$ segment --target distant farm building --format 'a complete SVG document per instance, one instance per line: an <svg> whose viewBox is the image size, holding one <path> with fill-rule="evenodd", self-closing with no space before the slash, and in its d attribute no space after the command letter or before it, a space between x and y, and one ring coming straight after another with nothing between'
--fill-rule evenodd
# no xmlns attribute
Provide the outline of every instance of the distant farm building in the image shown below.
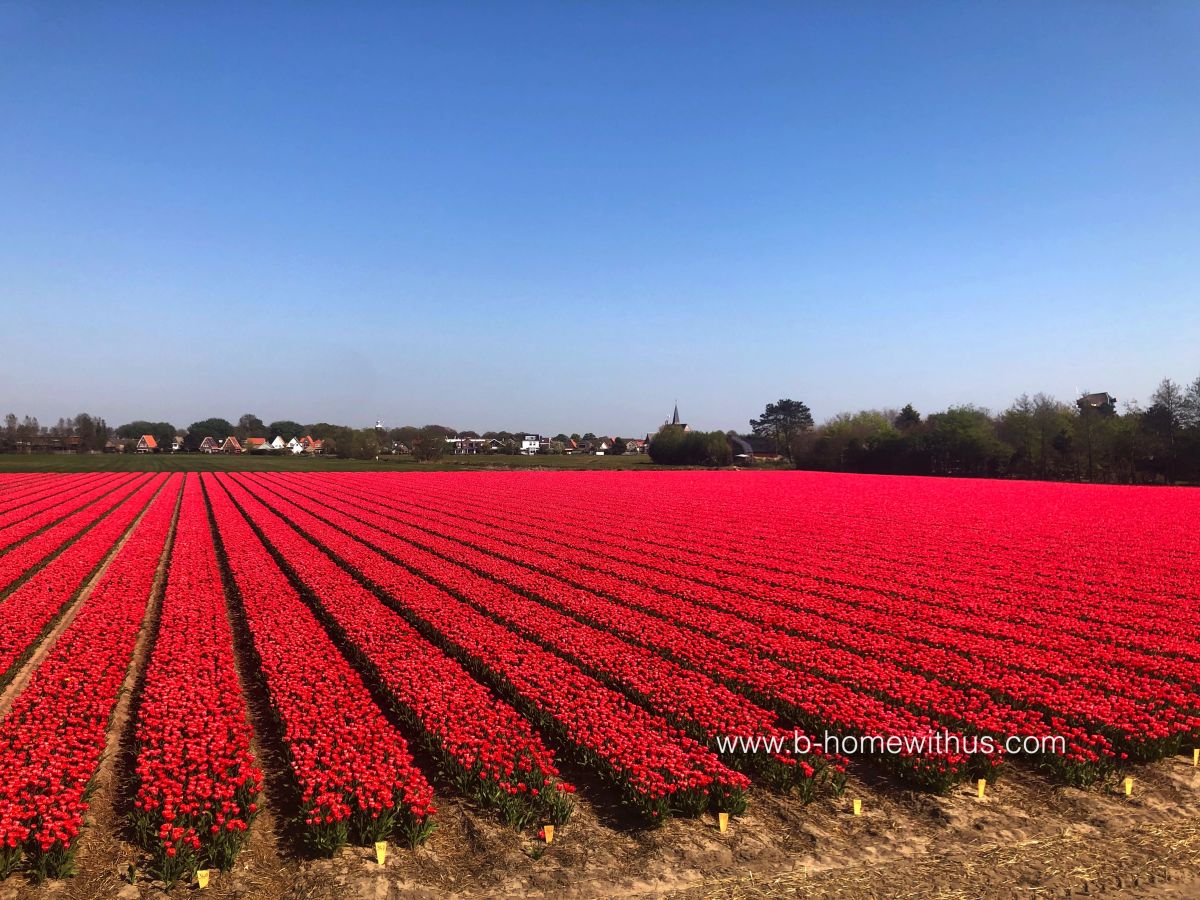
<svg viewBox="0 0 1200 900"><path fill-rule="evenodd" d="M157 442L154 436L146 434L139 438L136 448L136 452L141 453L148 453L157 452L158 448Z"/></svg>
<svg viewBox="0 0 1200 900"><path fill-rule="evenodd" d="M1085 393L1075 402L1081 412L1094 411L1104 415L1111 415L1115 412L1117 399L1106 392L1098 393Z"/></svg>

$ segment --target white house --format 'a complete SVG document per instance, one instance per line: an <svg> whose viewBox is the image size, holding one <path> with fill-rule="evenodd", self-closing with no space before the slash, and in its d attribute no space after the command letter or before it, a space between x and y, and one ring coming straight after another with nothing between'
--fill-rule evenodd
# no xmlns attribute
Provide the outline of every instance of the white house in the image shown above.
<svg viewBox="0 0 1200 900"><path fill-rule="evenodd" d="M289 445L282 439L282 437L277 435L269 444L270 449L275 451L282 450Z"/></svg>
<svg viewBox="0 0 1200 900"><path fill-rule="evenodd" d="M294 437L286 443L285 447L294 454L299 454L304 452L304 444L298 439Z"/></svg>
<svg viewBox="0 0 1200 900"><path fill-rule="evenodd" d="M519 451L520 455L536 455L542 443L542 436L535 434L526 434L522 436Z"/></svg>

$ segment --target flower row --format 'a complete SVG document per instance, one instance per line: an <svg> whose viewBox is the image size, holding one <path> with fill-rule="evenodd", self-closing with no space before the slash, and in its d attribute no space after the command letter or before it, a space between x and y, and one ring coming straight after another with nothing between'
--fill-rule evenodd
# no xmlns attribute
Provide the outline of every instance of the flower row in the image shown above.
<svg viewBox="0 0 1200 900"><path fill-rule="evenodd" d="M583 760L611 779L626 800L650 819L660 819L672 811L695 815L711 805L737 813L743 809L747 778L723 765L708 749L540 646L522 638L344 532L306 515L302 527L309 536L331 550L340 560L385 593L433 638L469 663L480 676L495 683L540 724L575 749ZM354 521L344 517L341 524L353 529Z"/></svg>
<svg viewBox="0 0 1200 900"><path fill-rule="evenodd" d="M428 836L433 808L432 788L416 766L403 738L375 704L362 680L340 653L221 486L208 474L202 478L262 677L299 792L303 819L300 827L312 849L329 856L351 839L366 846L400 832L412 846Z"/></svg>
<svg viewBox="0 0 1200 900"><path fill-rule="evenodd" d="M86 794L106 744L106 733L144 616L175 510L182 476L175 476L154 499L133 532L98 581L77 616L60 635L0 725L0 875L5 878L24 852L40 877L60 877L71 873L77 840L87 809Z"/></svg>
<svg viewBox="0 0 1200 900"><path fill-rule="evenodd" d="M498 808L506 823L521 826L548 820L561 825L571 813L573 787L561 781L553 756L518 712L470 676L462 666L431 643L341 567L293 529L285 520L250 494L235 479L222 477L221 483L272 548L348 651L382 688L403 718L414 727L445 769L453 774L460 790L484 804Z"/></svg>
<svg viewBox="0 0 1200 900"><path fill-rule="evenodd" d="M228 869L242 845L256 810L263 777L252 756L246 705L234 666L232 629L227 614L225 595L199 477L191 474L185 483L155 645L146 668L134 731L136 755L133 826L140 842L151 853L156 874L169 884L190 876L202 865Z"/></svg>
<svg viewBox="0 0 1200 900"><path fill-rule="evenodd" d="M113 501L117 505L66 549L37 571L6 598L0 606L0 685L13 678L21 664L34 649L40 638L47 633L122 537L166 480L165 474L135 483L138 487L129 495L121 495Z"/></svg>

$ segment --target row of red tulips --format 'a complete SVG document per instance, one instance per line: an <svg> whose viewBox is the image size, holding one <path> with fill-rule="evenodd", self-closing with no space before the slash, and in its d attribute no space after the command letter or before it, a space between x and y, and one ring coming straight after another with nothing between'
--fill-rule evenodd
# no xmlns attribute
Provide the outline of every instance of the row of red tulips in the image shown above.
<svg viewBox="0 0 1200 900"><path fill-rule="evenodd" d="M82 486L90 483L94 485L118 477L113 475L98 479L94 476L77 474L64 476L59 479L44 479L32 485L18 486L11 486L0 495L0 531L53 505L56 499L70 496L79 492Z"/></svg>
<svg viewBox="0 0 1200 900"><path fill-rule="evenodd" d="M151 503L140 523L99 579L77 615L58 638L0 725L0 878L6 877L24 853L38 877L60 877L71 874L78 838L88 807L86 796L106 743L106 733L145 613L176 506L182 476L175 476Z"/></svg>
<svg viewBox="0 0 1200 900"><path fill-rule="evenodd" d="M1149 626L1138 601L1153 601L1167 612L1176 609L1190 626L1188 600L1198 572L1187 548L1186 529L1179 528L1190 516L1186 492L1139 493L1064 485L1010 485L843 478L806 473L768 474L723 496L709 484L704 491L704 507L696 516L689 505L691 475L679 474L678 502L657 506L649 517L643 499L609 478L588 498L598 515L627 522L620 535L672 553L700 554L714 567L745 559L759 577L769 580L782 572L837 579L865 571L890 579L902 589L921 582L952 591L963 586L995 592L1001 601L1019 598L1028 603L1009 604L1008 615L1019 615L1048 596L1062 596L1068 618L1077 618L1089 602L1108 615L1116 603L1130 614L1127 624L1137 632ZM539 510L559 524L579 497L554 486L539 492ZM517 475L475 486L486 500L519 495ZM960 518L930 515L929 504L943 514L947 497L967 491L970 500ZM1130 511L1142 507L1137 527L1129 527ZM1065 514L1051 521L1044 511L1064 507ZM876 489L852 493L847 486L855 483ZM1104 504L1111 508L1107 519L1096 512ZM837 563L840 558L853 559L853 569ZM1104 528L1088 528L1091 522L1104 522ZM1004 495L1010 502L997 508Z"/></svg>
<svg viewBox="0 0 1200 900"><path fill-rule="evenodd" d="M133 492L146 478L132 478L123 480L120 486L110 491L88 491L84 501L71 501L68 505L78 503L78 507L67 513L56 510L53 517L61 520L50 524L45 522L0 549L0 596L37 565L64 546L99 520ZM24 523L16 529L24 530ZM0 535L0 545L5 539Z"/></svg>
<svg viewBox="0 0 1200 900"><path fill-rule="evenodd" d="M536 721L576 751L582 760L610 779L626 801L652 820L660 819L673 811L694 815L711 806L736 813L744 810L746 777L726 767L706 748L538 645L520 637L349 535L289 505L283 514L353 570L389 596L430 637L466 661L476 674L494 683ZM353 527L353 520L343 517L343 524Z"/></svg>
<svg viewBox="0 0 1200 900"><path fill-rule="evenodd" d="M472 545L448 541L439 546L445 555L465 561L484 574L523 593L540 598L585 619L730 684L752 698L776 708L789 721L810 730L859 735L892 734L908 738L925 737L945 730L942 723L921 712L911 712L900 705L812 671L797 671L740 644L741 640L712 637L702 628L695 630L667 615L648 615L642 612L641 593L636 603L614 602L588 584L565 581L494 548L478 549L489 542L472 537ZM990 752L976 757L956 751L882 755L879 761L920 786L941 790L976 773L990 774L1000 757ZM319 499L333 510L356 516L357 534L373 528L387 543L392 534L403 532L407 538L429 544L437 539L427 531L406 526L397 519L344 504L327 494Z"/></svg>
<svg viewBox="0 0 1200 900"><path fill-rule="evenodd" d="M1047 641L1045 628L1008 630L1001 617L1002 609L992 606L977 618L955 614L953 604L972 605L973 593L967 592L943 601L944 608L930 608L904 598L894 598L893 584L878 580L867 590L842 594L847 601L844 608L845 617L856 616L864 604L885 599L906 604L901 608L888 608L883 617L892 616L902 624L935 616L939 619L953 619L953 628L980 631L999 630L1021 643L1035 644ZM764 598L803 608L815 592L820 597L822 588L830 590L830 584L808 576L808 581L791 584L792 590L775 592L756 593L755 582L762 573L762 566L742 564L743 549L722 558L698 548L694 539L684 548L682 531L671 549L673 569L688 570L689 560L702 560L704 568L715 568L722 572L740 572L736 580L715 581L708 576L692 575L697 581L708 581L735 593ZM1129 667L1143 666L1149 671L1187 683L1194 683L1200 671L1192 664L1158 655L1163 648L1154 637L1152 652L1130 653L1111 647L1111 641L1100 641L1102 653L1113 657L1112 672L1104 673L1103 689L1112 689L1112 676L1126 672ZM642 556L642 563L658 571L653 554L645 552L643 544L623 546L623 557L613 551L613 545L624 541L624 537L584 532L569 521L543 540L562 543L572 547L572 551L586 538L590 547L605 546L605 557L614 554L629 561ZM1051 634L1049 639L1059 647L1066 641L1069 654L1097 655L1097 644L1075 637L1076 628L1065 634ZM871 564L870 554L864 554L860 546L856 558L847 558L839 564L846 570L859 570ZM823 565L839 565L828 561L839 558L822 545ZM503 514L505 504L488 497L491 508ZM470 497L457 496L455 500L456 509L465 502L470 505ZM1085 677L1085 672L1078 668L1069 674L1071 679ZM1140 625L1147 625L1146 608L1141 606ZM902 576L893 568L890 572L893 581ZM425 490L420 496L427 502L431 492ZM564 535L578 535L575 541L564 540ZM806 552L804 548L798 548L797 557ZM710 547L707 537L700 546ZM1066 659L1066 655L1058 652L1057 659ZM922 565L909 567L922 571ZM1120 631L1121 626L1113 625L1112 629ZM1157 606L1154 611L1157 617L1160 611ZM722 540L728 540L728 535L722 535Z"/></svg>
<svg viewBox="0 0 1200 900"><path fill-rule="evenodd" d="M683 667L652 652L549 608L469 569L476 562L470 555L440 556L411 543L403 550L402 562L423 577L442 586L506 626L563 657L663 717L713 749L722 738L782 738L788 748L795 746L795 734L784 730L776 714L758 706L700 672ZM844 765L837 760L827 771L827 760L818 753L805 759L790 753L728 759L735 766L751 765L776 786L797 786L805 796L811 796L827 778L840 785ZM806 745L820 743L810 737Z"/></svg>
<svg viewBox="0 0 1200 900"><path fill-rule="evenodd" d="M1090 672L1060 680L1054 667L1062 657L1025 646L984 649L987 639L969 633L962 637L973 652L968 656L955 653L954 633L915 619L911 610L876 615L868 605L839 607L818 596L780 597L774 603L696 582L682 583L673 575L599 556L581 544L567 553L552 542L478 522L462 529L460 517L421 508L421 528L468 541L492 554L509 556L620 599L624 581L649 589L636 591L637 606L704 629L709 633L768 653L790 664L808 667L830 678L854 671L870 680L859 684L879 694L895 693L902 702L970 730L994 734L1043 735L1059 729L1057 719L1073 724L1077 732L1065 763L1101 762L1111 741L1120 752L1151 760L1176 751L1183 736L1195 731L1200 721L1188 713L1195 697L1180 685L1134 676L1116 666L1093 662ZM942 652L932 651L925 633L942 634ZM894 666L918 674L916 679L895 674ZM1094 648L1090 659L1104 658L1107 647ZM615 577L596 574L605 561ZM862 664L862 656L874 658L874 663ZM407 512L401 500L397 512ZM682 600L689 595L699 603Z"/></svg>
<svg viewBox="0 0 1200 900"><path fill-rule="evenodd" d="M277 722L300 799L303 821L300 827L310 848L329 856L349 840L366 846L400 833L411 846L425 840L432 828L429 817L434 811L432 789L413 761L405 740L374 703L364 683L336 647L222 487L208 474L203 479L222 550L253 646L259 672Z"/></svg>
<svg viewBox="0 0 1200 900"><path fill-rule="evenodd" d="M107 475L90 477L83 481L74 483L70 489L56 491L29 504L22 502L9 512L5 521L0 524L0 550L8 549L18 542L86 506L118 486L135 481L144 476L134 475Z"/></svg>
<svg viewBox="0 0 1200 900"><path fill-rule="evenodd" d="M199 477L191 475L185 484L155 645L146 668L135 728L136 761L133 825L140 842L151 853L156 874L171 884L202 867L229 868L242 845L255 813L263 777L252 755L246 705L234 666L233 639L218 562Z"/></svg>
<svg viewBox="0 0 1200 900"><path fill-rule="evenodd" d="M736 545L727 545L729 552L714 552L730 539L718 532L697 543L694 524L676 529L677 537L669 546L671 571L664 571L654 544L624 532L598 533L586 524L555 517L552 509L524 509L522 497L505 497L485 483L466 495L459 491L449 497L436 489L416 491L403 482L389 486L410 505L457 512L469 520L520 509L523 519L546 528L537 534L542 541L573 550L579 546L620 561L648 567L661 582L673 581L691 591L704 584L743 595L768 599L832 595L856 604L899 598L922 620L932 619L985 636L994 635L1049 649L1063 649L1062 641L1081 642L1081 612L1078 593L1069 584L1057 586L1066 599L1054 602L1055 613L1046 613L1048 588L1043 587L1037 598L1020 596L1015 604L1011 589L998 599L985 592L986 573L966 568L961 559L952 569L941 559L910 558L902 571L895 560L865 559L862 544L841 547L822 542L818 553L807 547L796 548L794 557L807 557L800 572L778 572ZM1147 620L1144 605L1138 601L1131 625L1114 622L1111 609L1119 599L1109 593L1102 608L1103 619L1091 624L1103 630L1098 636L1123 667L1142 665L1153 673L1177 661L1158 656L1166 649L1200 659L1198 641L1179 637L1181 623L1191 632L1198 631L1189 607L1180 608L1178 620L1164 621L1162 604L1156 604L1155 616ZM1169 677L1194 678L1200 670L1194 662L1182 661L1189 671L1169 673ZM930 589L929 581L936 581L938 590ZM1123 642L1135 650L1122 651ZM825 578L812 574L824 570ZM672 536L659 535L660 542Z"/></svg>
<svg viewBox="0 0 1200 900"><path fill-rule="evenodd" d="M648 528L642 515L626 533L638 542L693 554L701 547L710 563L718 566L735 559L748 561L762 579L788 572L811 582L830 581L872 587L856 580L861 575L889 580L898 592L921 597L945 597L963 589L999 601L992 615L1021 622L1051 606L1060 616L1059 623L1074 633L1097 626L1107 631L1118 620L1132 638L1155 632L1171 635L1178 625L1194 640L1200 631L1190 614L1191 585L1200 574L1180 526L1191 516L1185 492L1162 492L1151 499L1142 494L1060 485L1018 486L1020 503L1010 503L1004 518L990 515L969 523L969 533L980 539L964 542L957 521L932 523L908 508L920 499L959 489L945 482L886 484L906 491L904 515L871 515L872 497L854 497L861 506L852 517L839 510L822 510L811 502L782 511L767 533L759 525L775 494L791 498L791 489L767 492L708 517L679 518L675 508L655 512L655 529ZM1154 503L1147 529L1130 529L1127 503L1115 504L1108 519L1098 517L1095 505L1119 496L1132 505ZM1063 521L1046 521L1045 504L1065 505L1073 494L1084 499ZM817 499L838 484L826 477L795 475ZM596 499L604 515L627 516L637 501L606 510L616 492L606 491ZM1143 603L1154 602L1156 615L1148 620ZM1102 531L1085 527L1091 521L1106 522ZM996 485L974 485L981 495ZM971 512L984 508L980 495Z"/></svg>
<svg viewBox="0 0 1200 900"><path fill-rule="evenodd" d="M401 617L233 479L221 477L222 484L302 589L346 649L381 687L398 713L417 733L464 794L498 810L506 823L520 827L539 821L563 824L571 812L574 788L561 780L552 755L520 714L469 675L459 663L434 646Z"/></svg>
<svg viewBox="0 0 1200 900"><path fill-rule="evenodd" d="M113 501L119 505L82 534L66 551L56 556L24 582L0 604L0 684L7 683L35 647L41 636L50 631L71 600L76 597L92 574L102 563L166 480L166 476L160 475L136 483L141 485L128 496Z"/></svg>
<svg viewBox="0 0 1200 900"><path fill-rule="evenodd" d="M930 652L928 647L890 635L831 623L824 616L717 591L704 585L690 585L713 607L724 607L730 614L707 609L663 592L637 590L633 604L730 641L767 652L786 663L845 681L851 672L860 687L936 716L939 720L972 731L1002 736L1064 734L1068 741L1068 754L1050 757L1073 780L1086 780L1101 774L1114 757L1108 744L1117 743L1117 755L1128 752L1140 758L1154 758L1176 750L1182 736L1194 730L1197 720L1165 703L1170 685L1147 685L1142 701L1108 697L1107 693L1122 683L1114 676L1104 692L1012 670L999 662L992 664L946 652ZM427 505L420 509L422 530L403 525L401 516L392 516L392 527L408 528L408 538L433 529L482 549L487 554L550 570L574 585L598 590L620 600L629 567L614 564L622 579L577 567L560 554L527 556L534 547L543 548L547 541L480 523L454 529L463 519L431 510ZM573 559L600 563L584 546L573 547ZM653 571L642 566L640 582L647 587L655 583ZM356 498L379 508L381 492ZM681 593L686 589L664 576L664 584ZM478 537L485 532L500 535L494 542ZM345 497L347 491L327 488ZM922 673L915 679L903 672Z"/></svg>

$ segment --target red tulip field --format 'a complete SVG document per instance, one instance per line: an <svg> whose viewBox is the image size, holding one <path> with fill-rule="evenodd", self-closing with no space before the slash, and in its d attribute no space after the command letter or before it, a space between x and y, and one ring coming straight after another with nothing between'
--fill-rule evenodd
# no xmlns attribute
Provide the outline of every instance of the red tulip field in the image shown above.
<svg viewBox="0 0 1200 900"><path fill-rule="evenodd" d="M494 472L0 475L0 872L7 885L118 874L170 889L211 870L215 886L269 841L276 866L343 858L374 866L377 841L391 846L387 865L448 892L428 871L461 850L464 832L520 852L495 867L508 879L609 840L697 857L756 830L771 834L771 866L814 854L800 828L851 845L930 829L930 809L962 831L1000 826L1040 835L1036 803L1066 823L1074 814L1157 828L1189 794L1200 726L1200 495L1193 490L778 472ZM737 872L736 854L704 876Z"/></svg>

